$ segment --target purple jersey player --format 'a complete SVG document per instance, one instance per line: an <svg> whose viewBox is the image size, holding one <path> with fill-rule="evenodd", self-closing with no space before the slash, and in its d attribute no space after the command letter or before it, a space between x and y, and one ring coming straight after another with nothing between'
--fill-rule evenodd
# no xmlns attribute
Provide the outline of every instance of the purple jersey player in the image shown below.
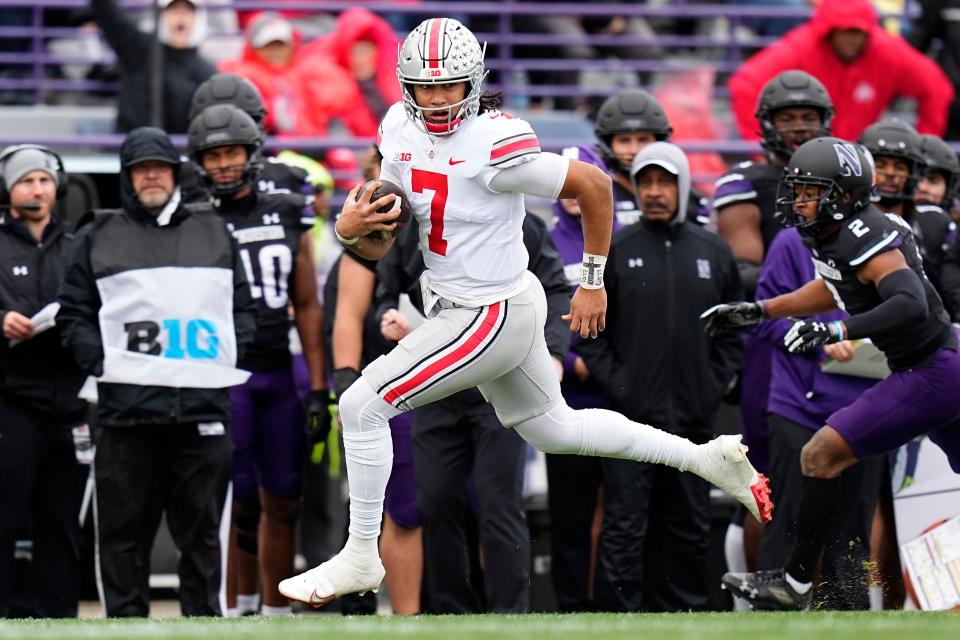
<svg viewBox="0 0 960 640"><path fill-rule="evenodd" d="M820 277L795 291L766 300L716 306L705 312L708 332L718 333L755 324L766 318L808 316L840 307L851 315L843 321L796 320L783 340L790 352L798 353L843 340L869 338L886 356L892 373L848 406L833 413L801 451L803 477L797 537L790 558L783 569L724 575L723 584L759 608L802 609L812 602L812 581L826 538L841 505L840 474L860 460L886 453L924 434L944 450L954 471L960 472L960 362L957 331L950 323L938 294L923 272L920 253L909 227L899 216L885 214L870 203L873 181L872 161L862 147L831 136L805 142L793 155L785 171L779 201L782 224L797 228L803 235Z"/></svg>

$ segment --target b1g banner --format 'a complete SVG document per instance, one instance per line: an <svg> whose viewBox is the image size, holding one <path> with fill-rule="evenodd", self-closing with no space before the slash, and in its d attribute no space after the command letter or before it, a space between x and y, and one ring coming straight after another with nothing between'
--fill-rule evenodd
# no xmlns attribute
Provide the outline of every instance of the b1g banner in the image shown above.
<svg viewBox="0 0 960 640"><path fill-rule="evenodd" d="M105 356L103 375L97 380L101 382L187 388L221 388L243 384L251 374L236 368L237 350L233 319L233 275L230 269L213 267L160 267L124 271L96 280L102 303L99 318Z"/></svg>

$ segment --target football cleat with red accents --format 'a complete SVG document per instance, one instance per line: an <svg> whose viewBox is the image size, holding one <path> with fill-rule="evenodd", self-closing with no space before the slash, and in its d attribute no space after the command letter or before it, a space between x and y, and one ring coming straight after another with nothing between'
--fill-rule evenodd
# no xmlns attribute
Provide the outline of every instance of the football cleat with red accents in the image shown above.
<svg viewBox="0 0 960 640"><path fill-rule="evenodd" d="M745 506L752 515L760 522L769 522L772 518L773 503L770 497L771 493L768 480L764 475L757 472L746 457L747 447L741 443L741 435L724 435L698 447L697 455L690 470L728 494Z"/></svg>

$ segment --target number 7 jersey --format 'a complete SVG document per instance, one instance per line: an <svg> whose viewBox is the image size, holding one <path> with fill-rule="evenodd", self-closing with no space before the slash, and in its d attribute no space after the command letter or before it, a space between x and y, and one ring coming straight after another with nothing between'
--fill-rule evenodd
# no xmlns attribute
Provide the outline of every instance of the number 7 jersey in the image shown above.
<svg viewBox="0 0 960 640"><path fill-rule="evenodd" d="M522 225L525 212L523 194L515 192L496 192L489 186L499 171L534 159L541 152L536 136L528 123L498 111L484 112L464 123L451 135L444 137L432 136L422 131L407 117L400 102L391 107L380 126L378 144L382 155L381 178L401 185L408 196L420 230L420 246L434 292L456 303L471 307L485 305L514 296L524 289L522 277L528 266L528 255L522 240Z"/></svg>

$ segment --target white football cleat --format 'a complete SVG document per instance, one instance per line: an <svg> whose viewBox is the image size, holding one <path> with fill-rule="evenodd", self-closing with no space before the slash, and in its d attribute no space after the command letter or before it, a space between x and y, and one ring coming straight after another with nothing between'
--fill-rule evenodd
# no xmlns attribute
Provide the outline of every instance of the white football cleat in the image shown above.
<svg viewBox="0 0 960 640"><path fill-rule="evenodd" d="M690 470L728 494L745 506L759 522L769 522L772 518L773 503L770 498L769 480L763 475L757 472L746 457L747 447L741 443L741 435L724 435L698 447L698 455Z"/></svg>
<svg viewBox="0 0 960 640"><path fill-rule="evenodd" d="M321 565L296 576L281 581L278 586L280 593L289 598L314 607L320 607L341 596L353 593L377 592L385 574L385 570L379 557L374 553L368 556L343 550Z"/></svg>

